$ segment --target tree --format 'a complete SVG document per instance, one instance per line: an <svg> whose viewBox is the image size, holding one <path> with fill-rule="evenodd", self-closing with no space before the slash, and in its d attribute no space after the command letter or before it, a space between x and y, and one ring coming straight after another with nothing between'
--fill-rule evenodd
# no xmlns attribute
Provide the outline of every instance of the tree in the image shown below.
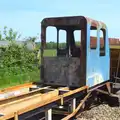
<svg viewBox="0 0 120 120"><path fill-rule="evenodd" d="M2 35L0 30L0 41L2 41Z"/></svg>
<svg viewBox="0 0 120 120"><path fill-rule="evenodd" d="M0 30L0 41L13 41L18 40L21 36L21 35L17 33L19 32L14 31L12 28L8 29L7 28L6 26L5 26L2 34Z"/></svg>

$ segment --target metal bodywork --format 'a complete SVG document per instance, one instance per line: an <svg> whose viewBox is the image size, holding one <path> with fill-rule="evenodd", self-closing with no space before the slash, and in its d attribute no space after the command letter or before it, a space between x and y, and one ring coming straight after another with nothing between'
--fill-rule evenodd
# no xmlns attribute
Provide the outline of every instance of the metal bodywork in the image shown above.
<svg viewBox="0 0 120 120"><path fill-rule="evenodd" d="M110 79L113 80L115 76L116 77L120 77L120 75L118 74L120 71L120 65L119 64L120 60L120 56L119 58L120 54L120 39L116 38L109 38L109 42L110 52ZM91 41L91 46L94 46L96 43L96 39L98 38L95 37L91 37L92 43ZM103 45L104 43L104 42L102 38L101 37L100 44Z"/></svg>
<svg viewBox="0 0 120 120"><path fill-rule="evenodd" d="M101 83L106 81L109 80L109 76L110 62L109 44L108 36L107 32L107 28L104 26L100 24L101 25L96 26L97 30L97 44L96 49L91 49L90 44L90 32L91 24L87 24L87 60L86 64L87 64L86 76L87 82L86 82L89 87L90 85L90 87ZM100 50L100 32L101 28L105 32L103 38L104 36L104 42L105 44L104 49L104 53L103 55L99 52L103 52L101 51Z"/></svg>
<svg viewBox="0 0 120 120"><path fill-rule="evenodd" d="M109 43L108 38L106 25L104 23L96 21L86 17L82 16L75 16L73 17L65 17L49 18L45 18L41 23L41 44L42 42L41 51L41 79L43 83L43 84L52 85L59 85L64 86L79 87L84 85L88 85L90 87L99 84L108 80L109 80L109 68L110 70L109 62L110 58L109 53ZM74 30L81 30L81 45L79 46L80 50L79 55L81 56L73 57L75 56L72 57L68 55L68 57L64 56L58 56L51 59L55 59L52 62L50 58L47 59L43 57L44 49L46 41L46 28L49 26L53 26L57 28L57 32L61 29L66 30L67 32L67 44L68 46L67 53L70 45L70 47L74 44L73 37L72 35ZM90 46L90 30L94 30L95 28L97 31L97 48L95 49L91 49ZM105 55L100 56L100 48L99 50L100 44L100 30L102 30L106 33L104 34L105 46ZM74 57L75 58L79 61L79 65L77 64L72 63L69 61L73 61ZM58 66L68 66L74 66L74 68L70 67L65 68L61 67L61 68ZM65 70L67 74L62 74ZM76 67L79 66L77 69L78 71L76 72ZM60 73L62 77L58 77ZM77 73L77 78L76 80L76 75ZM59 58L59 60L55 60Z"/></svg>
<svg viewBox="0 0 120 120"><path fill-rule="evenodd" d="M80 73L80 62L79 58L77 58L73 57L75 58L70 57L72 58L58 57L45 57L44 60L45 65L44 66L44 82L50 85L54 85L55 84L61 86L76 86L81 85L82 87L85 83L85 81L80 81L79 77ZM68 81L69 79L69 83Z"/></svg>
<svg viewBox="0 0 120 120"><path fill-rule="evenodd" d="M41 72L42 72L41 76L43 84L45 85L47 84L52 86L44 86L44 87L40 84L31 84L21 85L17 87L14 87L0 91L4 94L6 92L15 91L22 88L26 86L26 87L34 90L27 93L21 94L13 97L13 96L0 101L0 109L1 113L0 120L11 119L17 120L20 119L20 120L32 118L41 119L52 120L53 116L51 115L54 114L57 109L57 114L67 115L69 116L64 116L63 120L68 120L74 118L78 112L88 107L89 108L93 107L93 103L91 107L89 101L93 102L91 103L101 102L108 101L112 100L112 103L119 105L120 101L119 89L120 84L116 84L117 86L112 82L106 82L109 78L110 61L109 48L109 42L107 34L107 29L104 24L81 16L82 17L71 17L55 18L47 19L47 24L45 19L42 23L42 32L41 39L42 37L41 58L42 65L41 68ZM72 40L72 35L73 31L71 30L80 29L82 32L80 49L79 53L75 48L75 56L72 52L72 57L68 52L68 48L63 51L57 48L57 56L53 57L45 57L43 56L45 44L46 26L53 25L60 28L56 28L58 29L63 28L67 30L68 39L68 47L73 47L74 43ZM97 44L96 49L91 47L91 43L90 30L93 29L97 29ZM105 32L104 36L104 40L105 46L100 49L100 28ZM39 116L45 113L45 117ZM116 52L112 54L116 56ZM62 119L58 117L54 119ZM55 86L61 86L59 87L53 87ZM92 43L93 47L95 45ZM112 93L117 93L117 95ZM68 87L61 87L66 86Z"/></svg>

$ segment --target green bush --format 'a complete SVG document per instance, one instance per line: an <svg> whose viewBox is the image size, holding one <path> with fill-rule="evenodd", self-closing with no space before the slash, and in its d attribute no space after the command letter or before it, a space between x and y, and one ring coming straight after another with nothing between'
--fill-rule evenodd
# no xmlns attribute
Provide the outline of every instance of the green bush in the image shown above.
<svg viewBox="0 0 120 120"><path fill-rule="evenodd" d="M27 46L20 46L14 43L11 43L9 46L3 49L3 48L1 49L0 60L0 85L4 84L8 84L14 82L19 82L23 81L25 82L26 80L33 81L31 80L32 76L31 75L29 75L34 73L33 77L34 76L36 76L36 74L41 75L37 73L39 72L38 67L39 63L38 65L38 60L36 56L35 51L30 51L25 47ZM34 79L35 81L35 78Z"/></svg>
<svg viewBox="0 0 120 120"><path fill-rule="evenodd" d="M6 47L0 47L0 86L4 86L9 85L14 83L19 84L17 83L22 83L31 81L35 81L40 79L39 69L38 68L39 64L38 63L39 59L36 54L38 52L35 50L29 50L26 45L27 44L20 45L16 44L16 41L18 37L19 39L17 32L15 32L11 29L7 31L5 26L3 33L4 31L4 39L2 35L0 35L0 40L4 41L8 41L9 45Z"/></svg>
<svg viewBox="0 0 120 120"><path fill-rule="evenodd" d="M10 69L12 70L10 71L15 70L12 68L16 67L14 68L18 67L16 68L20 67L20 70L21 68L24 72L24 69L28 69L28 70L32 68L33 68L33 64L37 63L35 51L29 51L26 46L20 46L14 43L11 43L9 46L1 50L0 59L0 69L2 68L6 68L6 67Z"/></svg>

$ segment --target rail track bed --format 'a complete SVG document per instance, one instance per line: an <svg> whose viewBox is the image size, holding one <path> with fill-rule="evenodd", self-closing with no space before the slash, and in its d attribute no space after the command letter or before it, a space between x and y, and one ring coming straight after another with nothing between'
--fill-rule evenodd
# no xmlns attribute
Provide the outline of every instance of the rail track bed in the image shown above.
<svg viewBox="0 0 120 120"><path fill-rule="evenodd" d="M118 107L113 107L112 105L112 107L107 104L100 104L96 106L95 106L92 108L88 110L86 110L83 112L79 113L79 115L78 115L73 119L76 120L119 120L120 118L120 108ZM40 114L39 114L33 117L31 117L25 120L39 120L37 119L41 120L45 120L44 113ZM64 115L54 114L52 118L54 120L60 120L64 117L65 117Z"/></svg>
<svg viewBox="0 0 120 120"><path fill-rule="evenodd" d="M120 108L118 107L112 107L107 104L101 104L99 105L94 107L89 110L87 110L79 114L76 119L79 120L120 120Z"/></svg>
<svg viewBox="0 0 120 120"><path fill-rule="evenodd" d="M68 90L70 89L66 87L53 88L49 86L45 86L47 87L39 87L31 91L24 92L16 96L10 96L6 98L0 100L0 120L12 119L17 120L19 119L22 120L34 117L38 114L42 115L41 114L41 113L47 111L46 115L47 114L49 114L49 112L51 112L51 108L54 106L57 106L68 100L72 99L72 95L78 94L82 91L87 89L87 86L82 87L77 89L72 90ZM0 94L8 94L12 91L13 92L19 91L21 89L20 85L17 90L17 87L16 89L4 90L5 91ZM48 119L51 116L47 115ZM31 89L31 84L30 87ZM50 111L49 110L47 109L50 109Z"/></svg>
<svg viewBox="0 0 120 120"><path fill-rule="evenodd" d="M58 96L58 90L53 90L49 89L49 93L47 88L49 88L47 87L43 87L45 88L40 88L34 91L30 92L26 94L22 94L22 95L10 98L3 100L0 101L0 112L1 116L2 116L4 117L0 117L0 119L6 119L11 118L15 116L15 114L21 114L28 111L28 110L32 110L34 108L38 107L37 105L38 103L42 103L45 104L44 102L50 99L51 98ZM46 90L47 89L47 92Z"/></svg>
<svg viewBox="0 0 120 120"><path fill-rule="evenodd" d="M107 98L105 99L113 102L113 103L117 103L115 102L119 101L119 95L111 94L109 92L109 88L111 84L112 83L109 82L102 84L98 87L90 90L88 86L84 86L79 88L71 89L67 87L50 87L52 86L41 87L33 84L33 85L27 84L29 85L25 85L28 90L29 87L29 91L21 93L16 96L10 96L6 98L0 100L0 120L12 120L10 119L17 120L45 120L68 120L72 118L74 118L78 116L77 114L81 112L81 110L87 110L86 108L91 106L91 104L89 101L93 102L94 104L94 98L97 98L97 100L104 98ZM21 87L19 86L15 88L14 87L8 90L3 90L5 91L0 94L7 94L11 92L11 91L14 92L21 90L22 87L24 88L24 85L21 86ZM90 113L86 113L86 111L81 113L81 116L84 116L84 113L88 114ZM106 87L107 88L106 91L102 90L102 87ZM94 110L95 107L88 111L95 111ZM107 96L109 97L104 97Z"/></svg>

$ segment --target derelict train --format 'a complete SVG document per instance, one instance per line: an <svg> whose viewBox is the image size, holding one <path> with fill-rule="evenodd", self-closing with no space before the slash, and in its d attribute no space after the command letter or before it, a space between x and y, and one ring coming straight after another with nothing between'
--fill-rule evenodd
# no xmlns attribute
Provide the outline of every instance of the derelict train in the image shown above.
<svg viewBox="0 0 120 120"><path fill-rule="evenodd" d="M102 22L96 21L86 17L82 16L74 16L70 17L64 17L46 18L42 20L41 25L41 64L40 68L41 74L41 79L39 83L34 83L26 85L22 85L18 87L15 87L1 91L0 92L0 96L3 96L2 101L0 98L0 109L1 113L0 120L10 119L12 118L15 120L25 120L30 117L37 118L33 116L43 112L45 116L45 120L52 120L54 114L63 114L62 118L57 117L57 119L68 120L75 117L80 110L88 109L91 103L100 102L107 102L112 105L111 102L119 105L120 97L120 82L119 84L120 76L120 43L119 39L108 38L108 30L106 25ZM45 56L46 39L47 31L47 27L52 26L57 30L56 41L57 41L56 56ZM61 49L60 44L60 31L64 30L66 33L65 47ZM75 36L74 32L79 30L79 39L81 40L80 45L76 45ZM15 93L15 97L6 97L8 91L14 93ZM20 88L27 89L27 93L20 93ZM96 31L96 37L91 36L91 31ZM51 36L55 36L52 33ZM17 96L16 94L17 90Z"/></svg>
<svg viewBox="0 0 120 120"><path fill-rule="evenodd" d="M113 72L115 75L117 68L117 66L112 66L114 65L109 63L113 63L110 59L110 53L112 51L115 62L116 63L118 59L118 56L114 56L120 52L117 50L112 50L110 51L110 48L108 36L108 31L106 26L104 23L93 20L83 16L76 16L74 17L66 17L50 18L46 18L42 21L41 34L42 45L41 50L41 79L44 85L63 86L73 87L75 88L87 85L87 86L92 87L97 86L110 80L111 79L109 78L113 76ZM48 26L52 26L56 27L57 33L57 39L56 37L57 43L57 56L53 57L44 57L44 50L46 39L46 30ZM61 30L65 30L66 32L66 46L64 49L60 49L59 46L59 31ZM76 46L74 32L76 30L80 30L81 34L81 36L79 36L81 40L81 44L80 46ZM90 36L90 34L92 30L96 30L96 38ZM101 40L100 36L100 33L102 33L103 37ZM111 69L113 71L110 71L110 67ZM109 74L112 73L112 75Z"/></svg>

